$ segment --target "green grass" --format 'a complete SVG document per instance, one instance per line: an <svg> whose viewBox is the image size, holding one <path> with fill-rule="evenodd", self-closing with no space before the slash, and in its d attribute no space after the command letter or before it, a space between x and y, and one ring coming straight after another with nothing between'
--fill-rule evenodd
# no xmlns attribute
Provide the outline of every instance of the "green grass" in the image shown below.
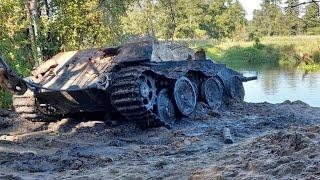
<svg viewBox="0 0 320 180"><path fill-rule="evenodd" d="M206 50L208 57L209 57L219 62L236 63L247 63L254 64L265 63L285 65L292 65L296 63L296 59L302 54L306 54L310 56L313 60L315 64L320 63L320 36L289 36L267 37L260 38L258 42L251 42L243 41L237 42L231 41L215 42L217 41L197 42L199 43L193 42L188 45L194 48L203 48Z"/></svg>
<svg viewBox="0 0 320 180"><path fill-rule="evenodd" d="M314 64L310 64L301 66L300 69L301 69L305 71L312 71L310 72L315 71L319 71L320 69L320 65L315 63Z"/></svg>

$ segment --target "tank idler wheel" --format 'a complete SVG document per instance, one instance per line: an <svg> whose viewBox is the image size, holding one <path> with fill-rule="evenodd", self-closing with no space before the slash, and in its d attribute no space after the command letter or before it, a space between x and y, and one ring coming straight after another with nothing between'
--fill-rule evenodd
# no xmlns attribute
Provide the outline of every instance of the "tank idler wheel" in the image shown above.
<svg viewBox="0 0 320 180"><path fill-rule="evenodd" d="M230 87L230 92L231 98L236 100L237 101L243 101L244 99L244 89L243 84L238 78L234 77L233 77L231 81L232 83L232 85Z"/></svg>
<svg viewBox="0 0 320 180"><path fill-rule="evenodd" d="M218 109L222 104L223 100L223 87L219 80L217 78L211 77L210 77L203 82L201 86L201 95L202 97L209 106L210 107L214 109Z"/></svg>
<svg viewBox="0 0 320 180"><path fill-rule="evenodd" d="M140 96L142 99L142 101L147 110L148 110L152 109L155 103L156 99L156 90L157 90L155 85L155 81L151 76L144 74L139 77L139 88Z"/></svg>
<svg viewBox="0 0 320 180"><path fill-rule="evenodd" d="M160 120L166 127L171 128L173 125L175 121L175 112L173 104L169 96L168 89L162 89L159 93L157 99L157 113Z"/></svg>
<svg viewBox="0 0 320 180"><path fill-rule="evenodd" d="M187 116L189 115L195 110L197 98L196 96L196 92L192 83L188 78L183 76L184 77L180 77L175 83L174 88L174 96L177 107L181 114Z"/></svg>

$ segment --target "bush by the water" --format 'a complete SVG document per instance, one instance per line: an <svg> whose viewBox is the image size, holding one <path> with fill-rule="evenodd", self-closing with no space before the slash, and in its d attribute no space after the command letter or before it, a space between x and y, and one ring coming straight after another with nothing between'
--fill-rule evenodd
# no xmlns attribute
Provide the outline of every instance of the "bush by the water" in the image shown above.
<svg viewBox="0 0 320 180"><path fill-rule="evenodd" d="M245 62L246 63L277 63L280 58L280 52L276 49L271 46L268 46L260 45L258 46L244 47L238 46L234 46L225 51L222 57L225 61Z"/></svg>

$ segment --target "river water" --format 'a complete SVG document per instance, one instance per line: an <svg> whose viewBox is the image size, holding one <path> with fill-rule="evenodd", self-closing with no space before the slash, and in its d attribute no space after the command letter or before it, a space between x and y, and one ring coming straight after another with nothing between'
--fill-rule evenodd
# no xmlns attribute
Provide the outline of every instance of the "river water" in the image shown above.
<svg viewBox="0 0 320 180"><path fill-rule="evenodd" d="M226 64L230 67L241 72L246 76L250 76L255 75L259 78L257 80L244 83L245 90L246 94L245 97L245 101L250 102L262 102L279 103L288 100L293 101L300 100L309 104L316 107L320 107L320 71L316 72L312 72L304 71L300 69L292 67L281 67L274 65L242 65Z"/></svg>

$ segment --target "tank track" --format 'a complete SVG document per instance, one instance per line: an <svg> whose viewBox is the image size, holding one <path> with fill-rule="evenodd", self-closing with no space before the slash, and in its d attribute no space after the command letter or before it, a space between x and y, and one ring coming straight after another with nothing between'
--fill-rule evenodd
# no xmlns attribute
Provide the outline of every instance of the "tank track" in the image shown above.
<svg viewBox="0 0 320 180"><path fill-rule="evenodd" d="M153 126L159 126L164 125L159 121L159 117L150 109L147 109L144 104L140 97L140 93L138 80L145 70L145 68L140 67L136 67L126 68L116 72L113 78L112 88L111 92L111 101L113 105L117 110L119 112L127 119L136 122L142 126L148 127Z"/></svg>
<svg viewBox="0 0 320 180"><path fill-rule="evenodd" d="M54 117L48 116L40 112L39 111L37 106L36 101L34 94L31 90L27 90L23 95L13 95L13 106L15 110L18 114L21 117L27 120L34 122L49 122L57 120Z"/></svg>

